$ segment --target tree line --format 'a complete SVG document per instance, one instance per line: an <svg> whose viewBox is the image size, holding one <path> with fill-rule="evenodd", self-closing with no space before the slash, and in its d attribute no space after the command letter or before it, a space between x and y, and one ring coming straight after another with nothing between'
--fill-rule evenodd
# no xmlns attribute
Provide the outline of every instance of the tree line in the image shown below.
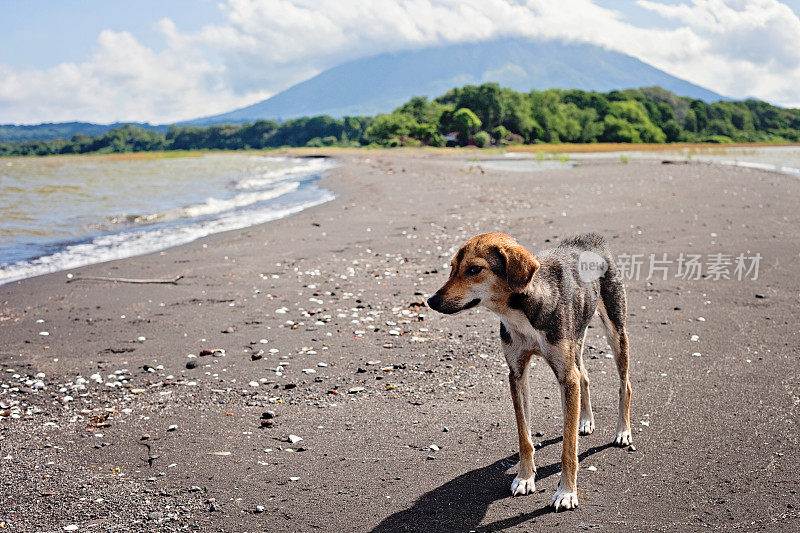
<svg viewBox="0 0 800 533"><path fill-rule="evenodd" d="M110 130L129 124L148 130L155 130L163 133L167 131L169 125L152 125L148 123L128 123L98 124L86 122L62 122L60 123L44 123L33 125L0 124L0 143L45 140L61 138L69 138L81 133L93 136L99 136Z"/></svg>
<svg viewBox="0 0 800 533"><path fill-rule="evenodd" d="M126 125L95 136L81 134L65 139L0 144L0 155L37 155L91 153L112 153L167 150L227 150L309 146L420 146L473 145L480 146L545 143L560 143L779 142L800 142L800 110L780 108L759 100L707 102L677 95L658 87L601 92L555 89L523 93L489 83L478 86L470 85L453 89L438 98L414 97L390 113L369 117L346 117L338 119L327 116L305 117L281 122L263 120L242 124L228 124L202 127L173 125L164 133Z"/></svg>

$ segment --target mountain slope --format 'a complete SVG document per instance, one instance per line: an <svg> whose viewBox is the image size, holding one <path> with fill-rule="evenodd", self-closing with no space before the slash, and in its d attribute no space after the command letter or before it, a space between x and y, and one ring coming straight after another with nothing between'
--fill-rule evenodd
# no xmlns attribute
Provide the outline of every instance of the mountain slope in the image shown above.
<svg viewBox="0 0 800 533"><path fill-rule="evenodd" d="M262 118L280 120L304 116L327 114L335 117L373 114L390 111L413 96L439 96L455 86L492 82L521 91L534 89L567 88L602 91L650 86L660 86L681 96L687 96L711 102L723 99L719 94L668 74L630 56L592 45L519 39L501 39L487 42L459 44L386 54L351 61L327 70L308 80L295 85L264 101L223 114L189 121L184 124L206 125L227 122L243 122Z"/></svg>

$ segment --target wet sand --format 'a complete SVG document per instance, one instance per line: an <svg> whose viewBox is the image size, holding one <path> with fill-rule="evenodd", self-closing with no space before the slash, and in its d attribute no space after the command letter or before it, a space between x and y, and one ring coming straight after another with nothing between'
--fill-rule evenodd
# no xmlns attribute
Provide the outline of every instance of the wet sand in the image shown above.
<svg viewBox="0 0 800 533"><path fill-rule="evenodd" d="M367 150L337 153L341 165L322 182L338 199L282 220L217 235L159 253L52 274L0 287L0 502L0 520L8 531L88 530L353 531L524 531L550 527L625 531L733 529L767 531L800 529L798 426L800 387L798 256L800 249L800 180L752 169L696 164L664 165L659 162L583 161L580 167L529 172L495 170L469 164L473 154ZM762 254L757 280L682 279L673 263L665 280L647 273L628 282L634 452L612 447L618 390L616 372L598 323L588 331L585 358L590 378L597 430L580 440L579 509L556 514L548 506L560 472L561 409L557 385L547 365L536 363L531 375L538 493L512 499L509 488L517 467L515 427L495 317L480 309L445 318L419 305L445 281L450 253L469 237L486 231L506 231L534 251L572 233L595 230L607 236L616 253L677 257L681 254ZM183 275L176 285L146 285L74 280L81 277L170 278Z"/></svg>

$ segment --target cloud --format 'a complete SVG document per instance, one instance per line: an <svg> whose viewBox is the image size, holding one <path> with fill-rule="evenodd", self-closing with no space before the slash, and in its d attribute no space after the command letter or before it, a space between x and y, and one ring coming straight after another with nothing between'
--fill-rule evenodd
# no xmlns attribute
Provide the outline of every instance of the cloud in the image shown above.
<svg viewBox="0 0 800 533"><path fill-rule="evenodd" d="M264 92L255 91L237 94L227 86L224 66L213 65L200 54L182 48L180 42L173 43L163 51L157 52L141 44L129 33L104 30L99 35L90 59L81 63L63 63L52 68L17 70L0 64L0 121L16 123L81 120L102 122L123 121L169 122L228 110L267 96ZM170 23L165 21L164 26L169 29Z"/></svg>
<svg viewBox="0 0 800 533"><path fill-rule="evenodd" d="M696 0L689 4L663 4L648 0L637 0L638 5L663 17L676 20L683 24L681 31L692 34L698 43L696 49L663 57L653 54L652 61L655 65L698 83L735 97L753 96L783 105L800 106L800 20L790 7L775 0Z"/></svg>
<svg viewBox="0 0 800 533"><path fill-rule="evenodd" d="M102 31L90 59L81 63L65 63L49 69L16 70L0 64L0 120L23 122L82 119L95 121L136 120L167 122L217 113L253 103L336 64L359 57L443 43L477 41L503 36L526 36L593 43L637 57L672 74L734 97L756 96L783 105L800 105L800 20L790 8L776 0L697 0L679 4L640 0L635 3L669 25L638 26L626 21L622 12L599 6L591 0L430 0L230 0L221 7L221 22L189 33L167 18L157 24L166 44L160 51L149 48L127 32Z"/></svg>
<svg viewBox="0 0 800 533"><path fill-rule="evenodd" d="M197 34L181 36L190 46L215 50L230 69L229 80L236 91L261 90L276 91L285 87L287 78L298 81L324 69L357 57L443 43L477 41L503 36L525 36L535 38L551 38L592 43L629 53L633 50L656 53L662 48L653 41L673 41L672 50L688 51L700 45L689 31L668 31L636 27L621 21L619 13L599 6L590 0L562 0L556 4L549 0L510 1L506 0L413 0L402 2L394 0L350 1L334 0L232 0L224 7L226 25L206 27Z"/></svg>

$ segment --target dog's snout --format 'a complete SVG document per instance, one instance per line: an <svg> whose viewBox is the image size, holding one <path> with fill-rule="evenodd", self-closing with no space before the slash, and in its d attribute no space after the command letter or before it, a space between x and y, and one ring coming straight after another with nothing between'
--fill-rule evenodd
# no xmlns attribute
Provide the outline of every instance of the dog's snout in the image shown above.
<svg viewBox="0 0 800 533"><path fill-rule="evenodd" d="M427 304L431 309L435 310L439 310L443 301L443 297L439 293L435 294L427 300Z"/></svg>

